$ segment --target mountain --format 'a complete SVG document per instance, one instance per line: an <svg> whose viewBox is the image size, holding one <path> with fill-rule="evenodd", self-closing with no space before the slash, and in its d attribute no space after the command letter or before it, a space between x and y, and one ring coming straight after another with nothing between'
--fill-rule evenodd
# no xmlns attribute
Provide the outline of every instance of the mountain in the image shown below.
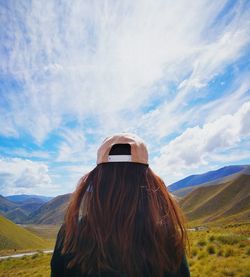
<svg viewBox="0 0 250 277"><path fill-rule="evenodd" d="M7 199L1 195L0 196L0 212L4 213L10 211L8 210L12 210L18 207L18 204L15 203Z"/></svg>
<svg viewBox="0 0 250 277"><path fill-rule="evenodd" d="M0 215L0 250L5 249L42 249L47 248L48 242L41 238L28 231L12 222L4 217Z"/></svg>
<svg viewBox="0 0 250 277"><path fill-rule="evenodd" d="M228 166L221 168L217 170L207 172L203 174L192 175L187 177L168 186L168 190L171 192L175 192L175 191L189 187L192 187L200 185L209 182L216 181L224 177L228 176L241 172L249 167L249 165L231 165L233 166Z"/></svg>
<svg viewBox="0 0 250 277"><path fill-rule="evenodd" d="M208 186L200 186L187 195L187 196L180 200L180 204L186 215L189 221L198 221L201 223L206 223L214 221L221 222L248 221L250 220L250 174L244 172L242 173L236 174L224 181Z"/></svg>
<svg viewBox="0 0 250 277"><path fill-rule="evenodd" d="M22 223L26 223L29 214L34 211L41 207L45 202L39 198L27 198L21 202L22 201L16 202L11 201L7 198L0 195L0 211L4 216L18 224Z"/></svg>
<svg viewBox="0 0 250 277"><path fill-rule="evenodd" d="M22 202L19 202L19 208L23 210L28 214L29 214L34 211L41 207L41 206L46 203L40 199L36 198L32 198L28 199Z"/></svg>
<svg viewBox="0 0 250 277"><path fill-rule="evenodd" d="M235 178L244 172L246 171L244 170L243 170L239 172L225 177L223 177L214 181L212 181L200 184L195 186L191 186L185 187L181 189L177 190L173 192L172 193L179 198L182 198L191 192L195 190L199 187L207 186L216 185L220 183L225 183L233 178Z"/></svg>
<svg viewBox="0 0 250 277"><path fill-rule="evenodd" d="M0 213L9 219L19 224L33 223L38 224L60 224L63 222L64 214L68 204L69 200L71 194L65 194L54 198L47 202L40 198L34 196L28 195L9 196L8 198L4 197L0 195ZM10 199L14 199L16 202L11 201Z"/></svg>
<svg viewBox="0 0 250 277"><path fill-rule="evenodd" d="M22 224L26 222L27 222L28 216L28 214L23 211L23 210L19 208L15 208L15 209L7 211L9 212L4 213L4 216L10 220L18 224Z"/></svg>
<svg viewBox="0 0 250 277"><path fill-rule="evenodd" d="M66 195L61 195L54 198L40 207L40 208L30 214L28 220L29 223L38 224L61 224L63 221L65 212L68 205L71 194L64 194Z"/></svg>
<svg viewBox="0 0 250 277"><path fill-rule="evenodd" d="M47 202L53 198L53 197L44 196L40 195L30 195L23 194L19 195L14 195L6 196L4 197L13 202L23 202L28 200L29 201L34 201L38 202L39 200L43 202L43 203Z"/></svg>

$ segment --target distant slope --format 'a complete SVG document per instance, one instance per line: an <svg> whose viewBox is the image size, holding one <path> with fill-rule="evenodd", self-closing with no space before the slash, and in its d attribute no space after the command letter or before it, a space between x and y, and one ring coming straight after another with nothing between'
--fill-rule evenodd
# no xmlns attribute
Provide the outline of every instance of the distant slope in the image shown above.
<svg viewBox="0 0 250 277"><path fill-rule="evenodd" d="M71 194L64 194L66 195L61 195L54 198L48 202L46 203L37 210L29 215L29 223L38 224L61 224L63 221L65 212L68 205Z"/></svg>
<svg viewBox="0 0 250 277"><path fill-rule="evenodd" d="M14 222L18 224L21 224L27 221L28 217L28 216L23 210L19 208L14 208L16 209L10 210L4 214L5 217Z"/></svg>
<svg viewBox="0 0 250 277"><path fill-rule="evenodd" d="M233 166L228 166L221 168L217 170L207 172L203 174L193 175L187 177L183 179L168 186L169 191L173 192L174 191L193 186L196 186L204 183L218 180L222 178L242 171L248 168L250 166L248 165L231 165Z"/></svg>
<svg viewBox="0 0 250 277"><path fill-rule="evenodd" d="M40 207L45 203L44 201L38 198L29 198L19 202L14 202L0 195L0 213L1 213L7 218L14 222L19 224L26 223L27 221L28 215L32 212L36 210Z"/></svg>
<svg viewBox="0 0 250 277"><path fill-rule="evenodd" d="M0 196L0 212L4 213L10 211L8 210L14 209L18 207L18 204L15 203L7 199L1 195Z"/></svg>
<svg viewBox="0 0 250 277"><path fill-rule="evenodd" d="M224 182L208 186L203 186L199 187L190 193L179 202L189 220L199 220L204 223L218 220L222 221L233 220L250 220L250 175L242 173L243 174L236 174L232 179L228 178L227 182Z"/></svg>
<svg viewBox="0 0 250 277"><path fill-rule="evenodd" d="M13 202L23 202L28 200L28 202L32 201L35 202L33 201L39 202L39 200L42 202L47 202L53 198L54 197L50 197L41 195L30 195L23 194L19 195L13 195L5 196L5 198L7 198L9 200Z"/></svg>
<svg viewBox="0 0 250 277"><path fill-rule="evenodd" d="M220 184L225 183L233 179L233 178L237 178L240 175L245 172L246 172L249 176L250 172L248 174L245 169L237 173L227 176L220 178L216 180L204 183L198 185L185 187L181 189L173 191L172 193L179 198L183 198L184 197L191 192L195 190L199 187L206 186L216 185ZM248 168L250 169L250 165Z"/></svg>
<svg viewBox="0 0 250 277"><path fill-rule="evenodd" d="M43 249L47 247L47 242L43 239L37 236L12 222L4 217L0 215L0 249Z"/></svg>
<svg viewBox="0 0 250 277"><path fill-rule="evenodd" d="M29 214L34 211L41 207L45 202L40 200L40 199L31 198L23 202L19 202L19 208L26 212L28 214Z"/></svg>

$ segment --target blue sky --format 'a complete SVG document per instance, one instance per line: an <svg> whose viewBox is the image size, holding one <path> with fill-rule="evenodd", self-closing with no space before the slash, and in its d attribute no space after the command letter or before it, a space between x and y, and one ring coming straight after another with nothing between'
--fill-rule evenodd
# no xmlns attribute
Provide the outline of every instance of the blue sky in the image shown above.
<svg viewBox="0 0 250 277"><path fill-rule="evenodd" d="M135 133L144 139L150 149L150 167L162 177L167 185L188 175L199 173L232 164L250 164L250 71L250 5L249 1L196 0L192 1L141 0L113 1L0 1L0 188L0 194L7 195L24 193L50 195L57 195L73 191L80 177L95 166L96 150L106 136L123 131Z"/></svg>

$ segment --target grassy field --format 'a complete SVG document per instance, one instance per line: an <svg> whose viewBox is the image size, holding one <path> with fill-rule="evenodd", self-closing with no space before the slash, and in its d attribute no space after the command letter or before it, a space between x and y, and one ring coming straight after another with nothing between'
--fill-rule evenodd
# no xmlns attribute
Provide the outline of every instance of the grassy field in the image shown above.
<svg viewBox="0 0 250 277"><path fill-rule="evenodd" d="M250 224L242 224L240 225L236 224L234 225L230 225L223 227L211 227L207 230L199 231L189 231L190 251L188 258L191 274L192 277L201 277L205 276L216 277L225 276L246 277L250 277Z"/></svg>
<svg viewBox="0 0 250 277"><path fill-rule="evenodd" d="M40 237L33 233L21 227L0 215L0 254L3 256L5 251L15 251L13 252L34 249L51 249L53 246L53 241L50 241Z"/></svg>
<svg viewBox="0 0 250 277"><path fill-rule="evenodd" d="M41 224L37 225L33 224L28 224L30 225L22 225L25 229L37 235L38 236L47 240L52 240L54 241L56 237L60 227L62 226L60 225L45 225Z"/></svg>
<svg viewBox="0 0 250 277"><path fill-rule="evenodd" d="M190 248L190 252L188 255L188 260L192 277L201 277L205 276L214 277L226 276L239 277L250 277L250 224L235 224L222 227L210 227L206 230L196 231L189 231ZM43 277L50 275L50 263L51 255L47 254L35 254L35 255L18 259L11 259L0 261L0 275L5 277L10 276L38 276Z"/></svg>
<svg viewBox="0 0 250 277"><path fill-rule="evenodd" d="M49 262L50 264L51 255L49 254L36 254L32 256L28 256L16 259L9 259L1 261L0 262L0 277L12 277L21 276L25 277L29 276L36 277L46 277L50 276L50 269Z"/></svg>

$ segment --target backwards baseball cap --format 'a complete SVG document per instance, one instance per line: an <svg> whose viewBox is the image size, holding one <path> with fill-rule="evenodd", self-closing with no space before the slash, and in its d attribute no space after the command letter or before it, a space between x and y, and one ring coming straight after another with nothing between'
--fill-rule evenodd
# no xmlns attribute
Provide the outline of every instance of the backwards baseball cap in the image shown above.
<svg viewBox="0 0 250 277"><path fill-rule="evenodd" d="M97 165L102 163L115 162L131 162L144 164L148 165L148 153L147 148L145 144L141 138L136 135L128 133L121 133L108 137L104 140L102 144L99 148L97 154ZM131 149L131 155L110 155L110 152L113 146L118 144L126 144L130 145Z"/></svg>

